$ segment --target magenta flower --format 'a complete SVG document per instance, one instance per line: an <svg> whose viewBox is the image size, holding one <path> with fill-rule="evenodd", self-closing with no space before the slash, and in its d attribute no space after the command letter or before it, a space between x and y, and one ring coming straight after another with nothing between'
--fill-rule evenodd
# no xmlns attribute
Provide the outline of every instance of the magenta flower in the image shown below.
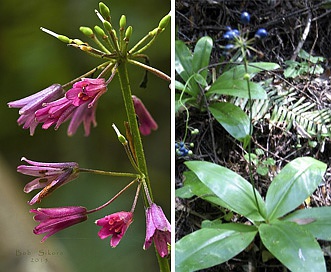
<svg viewBox="0 0 331 272"><path fill-rule="evenodd" d="M146 251L148 249L154 239L155 246L160 256L163 257L167 256L169 253L168 248L168 244L171 244L171 227L169 222L163 212L161 208L154 203L149 207L147 208L146 213L146 235L145 242L143 247Z"/></svg>
<svg viewBox="0 0 331 272"><path fill-rule="evenodd" d="M98 226L102 226L101 230L97 233L101 239L104 239L111 235L112 235L112 237L110 241L110 245L113 247L117 246L124 235L129 226L133 221L133 214L134 213L130 212L121 211L104 217L100 219L95 222Z"/></svg>
<svg viewBox="0 0 331 272"><path fill-rule="evenodd" d="M156 130L158 127L157 123L155 121L144 105L140 99L133 95L132 98L134 105L135 111L138 117L140 125L139 128L141 134L145 135L149 135L151 132L151 130Z"/></svg>
<svg viewBox="0 0 331 272"><path fill-rule="evenodd" d="M64 97L58 100L45 104L45 107L40 109L35 112L36 121L39 123L43 123L42 128L47 130L50 126L55 125L55 129L58 129L61 124L70 119L72 119L67 130L68 135L73 135L76 131L79 125L82 123L84 124L85 135L89 136L91 123L96 126L95 114L98 98L107 91L107 87L104 79L97 79L83 78L81 81L74 84L72 89L67 92Z"/></svg>
<svg viewBox="0 0 331 272"><path fill-rule="evenodd" d="M34 220L38 221L41 223L34 228L33 232L38 235L42 234L47 233L40 242L43 242L50 236L58 232L59 231L69 227L73 225L87 220L87 215L86 211L87 211L85 207L77 206L72 206L70 207L48 208L31 209L30 212L35 213Z"/></svg>
<svg viewBox="0 0 331 272"><path fill-rule="evenodd" d="M22 99L13 101L6 104L11 108L20 108L19 112L20 116L17 121L19 125L23 125L23 129L30 129L30 135L33 135L36 127L37 127L38 123L35 119L35 111L41 108L44 104L55 100L59 98L64 94L64 90L60 84L54 84L49 87L37 93Z"/></svg>
<svg viewBox="0 0 331 272"><path fill-rule="evenodd" d="M27 203L31 205L41 202L42 199L47 196L51 193L56 189L74 179L78 176L79 171L78 164L74 162L54 163L45 163L29 160L23 157L21 160L26 162L31 165L21 165L17 167L17 172L27 175L38 177L24 186L24 192L28 193L33 190L42 188L44 188Z"/></svg>

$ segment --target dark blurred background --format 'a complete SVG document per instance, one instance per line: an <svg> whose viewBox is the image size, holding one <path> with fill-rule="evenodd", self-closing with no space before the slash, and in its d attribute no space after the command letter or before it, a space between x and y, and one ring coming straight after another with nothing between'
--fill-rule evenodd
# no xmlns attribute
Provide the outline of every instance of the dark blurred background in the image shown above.
<svg viewBox="0 0 331 272"><path fill-rule="evenodd" d="M100 99L96 115L98 126L91 129L90 137L85 137L82 125L73 137L67 137L67 122L56 131L52 128L43 131L39 125L33 137L29 136L29 131L17 126L18 110L7 108L7 102L23 98L43 89L54 83L64 84L90 70L102 62L64 44L39 30L41 26L72 38L78 38L93 44L78 30L80 26L93 26L100 23L94 12L98 7L99 1L60 0L56 1L34 0L29 1L5 0L0 2L1 17L0 22L0 57L1 71L0 90L1 94L0 105L1 128L0 133L0 180L1 188L0 229L3 233L0 245L0 271L58 271L56 267L62 263L70 271L157 271L158 267L153 247L146 251L142 249L145 236L145 215L142 199L138 202L133 223L117 248L110 248L109 239L103 240L98 238L97 233L100 228L94 224L95 220L111 213L123 210L130 210L135 190L131 189L104 210L89 216L89 220L69 228L51 237L43 244L38 243L43 236L34 237L32 229L36 224L29 213L30 206L25 203L34 196L34 192L27 195L23 193L23 186L33 178L16 173L16 168L20 163L20 158L24 156L32 160L50 162L77 161L81 167L115 171L133 171L122 147L119 143L111 126L114 122L124 133L123 124L126 118L117 76L108 87L108 92ZM130 67L131 88L134 94L141 98L159 125L159 129L143 139L149 171L155 199L170 220L170 93L168 83L150 74L147 89L138 88L144 71L135 67ZM37 207L49 207L79 205L92 209L104 203L128 183L131 179L80 174L79 178L56 191ZM113 26L118 28L118 20L123 13L127 16L127 25L133 25L132 45L158 25L160 19L170 11L170 1L161 0L121 1L103 1L111 8ZM146 53L150 56L151 65L170 75L170 25ZM42 254L49 249L49 255Z"/></svg>

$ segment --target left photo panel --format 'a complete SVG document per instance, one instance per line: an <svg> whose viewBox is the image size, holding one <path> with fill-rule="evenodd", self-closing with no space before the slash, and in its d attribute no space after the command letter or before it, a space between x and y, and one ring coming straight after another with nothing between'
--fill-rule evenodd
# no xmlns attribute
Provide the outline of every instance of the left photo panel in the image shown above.
<svg viewBox="0 0 331 272"><path fill-rule="evenodd" d="M87 1L45 1L35 0L19 4L6 0L1 2L2 22L0 29L2 40L0 54L2 68L0 84L2 97L0 101L0 114L2 129L0 133L0 177L1 191L0 228L3 236L0 246L0 271L56 271L69 272L112 271L170 271L171 261L171 102L170 82L171 68L171 1L159 1L143 0L136 3L91 0Z"/></svg>

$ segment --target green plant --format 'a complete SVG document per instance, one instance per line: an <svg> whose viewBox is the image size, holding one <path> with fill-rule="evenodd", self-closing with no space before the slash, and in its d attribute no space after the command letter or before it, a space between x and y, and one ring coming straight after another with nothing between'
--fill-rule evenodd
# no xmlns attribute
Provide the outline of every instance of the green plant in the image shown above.
<svg viewBox="0 0 331 272"><path fill-rule="evenodd" d="M250 81L259 73L265 71L270 71L279 68L279 64L267 62L252 62L247 65L230 62L223 73L209 85L208 80L208 68L211 51L213 44L211 38L207 36L202 38L197 42L193 54L190 50L182 41L176 41L176 58L175 65L176 71L186 84L176 81L176 89L180 91L175 97L175 111L177 112L182 108L186 111L187 115L186 120L188 124L189 116L188 107L195 107L202 111L209 110L211 114L228 132L231 136L240 141L246 146L249 140L250 123L249 118L243 110L229 101L231 97L237 97L247 99L267 99L267 94L264 88L261 84ZM248 74L250 79L248 80L243 77ZM187 129L183 139L185 141Z"/></svg>
<svg viewBox="0 0 331 272"><path fill-rule="evenodd" d="M284 77L287 78L295 78L299 76L307 74L310 75L323 74L324 70L320 63L325 61L325 58L321 57L315 57L311 55L307 52L303 50L300 50L298 56L303 60L300 62L293 60L288 60L284 62L287 66L287 67L284 71Z"/></svg>
<svg viewBox="0 0 331 272"><path fill-rule="evenodd" d="M248 163L249 159L249 155L250 155L252 163L256 166L256 169L257 173L263 176L267 175L269 171L269 167L275 165L275 163L274 159L270 158L271 157L264 159L263 160L264 152L262 149L259 148L255 149L255 153L248 154L248 153L244 155L244 157Z"/></svg>
<svg viewBox="0 0 331 272"><path fill-rule="evenodd" d="M260 102L269 98L263 85L252 82L253 77L261 71L277 69L279 65L272 63L248 63L247 56L249 51L257 51L251 47L253 39L248 40L248 35L240 34L240 31L230 29L222 36L231 42L224 47L226 57L232 51L236 51L225 71L210 86L204 87L208 83L201 81L206 101L205 106L219 123L226 129L229 134L242 143L247 152L248 167L250 183L238 174L227 168L213 163L201 161L189 161L185 163L190 171L185 173L185 185L176 192L177 197L187 198L197 196L217 206L235 213L239 216L239 223L224 223L220 220L210 221L204 221L201 229L185 236L177 242L175 247L176 257L176 271L193 271L213 266L224 262L232 258L245 249L252 243L258 233L262 243L269 252L292 271L307 271L307 269L319 271L327 271L322 251L316 239L331 240L329 231L331 208L316 208L300 211L294 211L306 198L312 194L321 181L327 165L311 157L302 157L289 162L273 180L267 192L265 201L255 187L255 181L253 177L253 163L266 167L275 163L271 160L259 160L260 153L256 154L252 153L251 140L253 133L252 123L253 119L254 102ZM241 107L233 103L233 97L244 100L247 106ZM267 30L262 30L256 33L254 38L261 39L267 35ZM181 101L182 106L196 106L186 99L185 104ZM187 82L182 88L181 99L189 83Z"/></svg>
<svg viewBox="0 0 331 272"><path fill-rule="evenodd" d="M331 221L331 207L321 207L294 211L307 197L311 195L321 181L326 168L326 164L309 157L300 157L287 164L273 180L268 190L265 201L255 188L257 203L250 183L236 173L226 168L209 162L195 161L186 162L187 167L192 171L186 173L185 186L176 192L179 197L189 197L196 195L216 205L226 208L243 216L242 223L223 223L219 220L211 222L205 221L201 229L186 236L177 242L175 247L176 255L176 271L193 271L209 267L229 260L248 247L253 241L255 236L259 234L263 244L276 258L292 271L307 271L307 267L312 271L326 271L323 253L315 238L331 241L330 225Z"/></svg>

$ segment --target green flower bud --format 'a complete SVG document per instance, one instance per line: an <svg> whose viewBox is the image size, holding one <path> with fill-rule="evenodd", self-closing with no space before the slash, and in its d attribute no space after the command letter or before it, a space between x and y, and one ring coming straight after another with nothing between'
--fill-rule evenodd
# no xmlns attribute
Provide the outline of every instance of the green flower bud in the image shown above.
<svg viewBox="0 0 331 272"><path fill-rule="evenodd" d="M66 36L62 35L58 35L57 38L58 39L62 42L67 43L68 43L68 44L72 42L72 40Z"/></svg>
<svg viewBox="0 0 331 272"><path fill-rule="evenodd" d="M112 31L112 29L113 29L111 24L107 21L104 21L103 24L106 30L108 31Z"/></svg>
<svg viewBox="0 0 331 272"><path fill-rule="evenodd" d="M162 30L166 28L170 21L171 16L170 15L169 13L168 15L164 16L161 20L159 24L158 28L162 29Z"/></svg>
<svg viewBox="0 0 331 272"><path fill-rule="evenodd" d="M125 29L126 25L126 16L124 15L122 15L120 19L119 26L120 24L120 29L123 30Z"/></svg>
<svg viewBox="0 0 331 272"><path fill-rule="evenodd" d="M99 5L99 9L101 14L104 18L105 19L108 21L110 21L110 9L102 2L100 2Z"/></svg>
<svg viewBox="0 0 331 272"><path fill-rule="evenodd" d="M82 26L78 29L86 36L92 38L94 35L93 30L91 28Z"/></svg>
<svg viewBox="0 0 331 272"><path fill-rule="evenodd" d="M125 34L125 38L123 38L127 41L131 38L132 32L132 26L129 26L126 31Z"/></svg>
<svg viewBox="0 0 331 272"><path fill-rule="evenodd" d="M120 142L121 143L124 145L126 145L128 143L126 139L120 132L114 123L112 126L115 131L115 132L117 135L118 139Z"/></svg>
<svg viewBox="0 0 331 272"><path fill-rule="evenodd" d="M94 31L95 31L97 35L101 36L102 38L106 38L107 36L102 28L98 26L96 26L94 27Z"/></svg>
<svg viewBox="0 0 331 272"><path fill-rule="evenodd" d="M151 36L155 36L159 31L158 27L157 29L156 27L155 29L149 32L149 33Z"/></svg>
<svg viewBox="0 0 331 272"><path fill-rule="evenodd" d="M74 39L73 41L72 39L72 42L78 45L85 45L87 44L82 41L78 39Z"/></svg>

